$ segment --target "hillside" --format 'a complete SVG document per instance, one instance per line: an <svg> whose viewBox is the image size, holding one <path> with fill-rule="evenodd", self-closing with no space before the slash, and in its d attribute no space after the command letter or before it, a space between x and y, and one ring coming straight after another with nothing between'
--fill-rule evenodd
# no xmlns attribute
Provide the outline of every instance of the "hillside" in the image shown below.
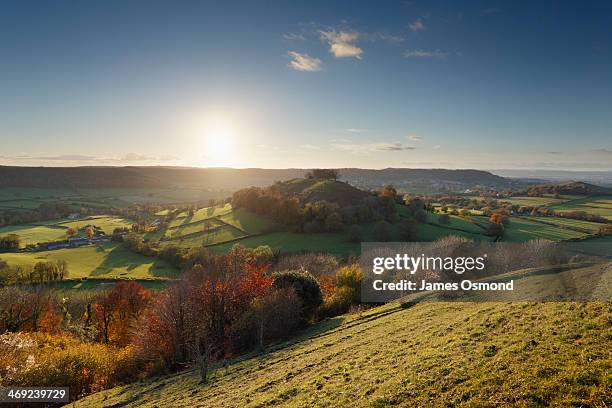
<svg viewBox="0 0 612 408"><path fill-rule="evenodd" d="M297 339L270 349L266 354L239 359L216 371L208 385L201 385L195 372L189 371L151 381L116 388L87 397L74 405L85 407L155 407L212 406L217 407L312 406L319 407L340 406L405 407L422 406L610 406L610 371L612 364L609 351L612 310L610 303L534 302L425 302L406 309L395 303L362 313L335 318L321 323Z"/></svg>
<svg viewBox="0 0 612 408"><path fill-rule="evenodd" d="M302 203L321 201L325 201L343 206L348 206L355 205L371 195L367 192L356 188L345 182L326 179L311 179L297 178L284 182L277 183L273 186L286 196L295 196L299 198Z"/></svg>
<svg viewBox="0 0 612 408"><path fill-rule="evenodd" d="M267 186L278 180L285 180L304 177L307 169L253 169L161 167L27 167L0 166L0 187L57 188L151 188L188 187L231 190L251 186ZM403 168L379 170L349 168L339 169L341 180L364 187L374 187L389 183L402 185L410 182L459 185L461 186L484 185L508 186L514 184L513 180L494 175L486 171L472 170L420 169L407 169Z"/></svg>
<svg viewBox="0 0 612 408"><path fill-rule="evenodd" d="M530 193L530 192L542 194L581 195L610 194L612 194L612 189L584 182L576 181L567 182L556 184L542 184L529 187L526 191L526 193Z"/></svg>

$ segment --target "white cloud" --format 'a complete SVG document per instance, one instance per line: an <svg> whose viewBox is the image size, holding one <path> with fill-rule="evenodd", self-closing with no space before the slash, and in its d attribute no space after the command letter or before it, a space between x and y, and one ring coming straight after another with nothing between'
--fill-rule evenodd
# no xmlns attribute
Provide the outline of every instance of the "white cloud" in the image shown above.
<svg viewBox="0 0 612 408"><path fill-rule="evenodd" d="M327 41L330 46L329 52L337 58L354 58L361 59L362 52L364 51L355 44L359 37L359 32L354 32L340 31L338 32L334 30L326 31L320 30L321 40Z"/></svg>
<svg viewBox="0 0 612 408"><path fill-rule="evenodd" d="M315 150L319 150L320 148L317 146L309 144L306 144L298 146L303 149Z"/></svg>
<svg viewBox="0 0 612 408"><path fill-rule="evenodd" d="M344 129L344 131L354 133L359 133L368 132L368 129L364 128L346 128L348 129Z"/></svg>
<svg viewBox="0 0 612 408"><path fill-rule="evenodd" d="M409 25L410 30L411 30L414 32L422 31L425 30L425 26L420 18L419 18L410 24Z"/></svg>
<svg viewBox="0 0 612 408"><path fill-rule="evenodd" d="M404 52L404 57L409 58L436 58L443 59L447 57L448 53L443 52L439 50L432 51L416 50L409 50Z"/></svg>
<svg viewBox="0 0 612 408"><path fill-rule="evenodd" d="M435 150L437 150L441 148L441 146L439 145L434 145L433 148Z"/></svg>
<svg viewBox="0 0 612 408"><path fill-rule="evenodd" d="M303 41L306 39L302 34L292 33L286 33L288 34L283 34L283 38L286 40L291 41Z"/></svg>
<svg viewBox="0 0 612 408"><path fill-rule="evenodd" d="M302 54L293 51L289 51L288 54L292 59L287 66L298 71L309 72L313 72L322 70L322 63L320 59L312 57L307 54Z"/></svg>
<svg viewBox="0 0 612 408"><path fill-rule="evenodd" d="M347 151L354 153L358 153L384 151L393 151L414 150L416 147L403 145L399 142L383 142L379 143L365 143L361 144L351 143L337 143L330 145L335 149Z"/></svg>
<svg viewBox="0 0 612 408"><path fill-rule="evenodd" d="M423 138L417 135L410 135L409 134L408 139L415 142L422 142Z"/></svg>

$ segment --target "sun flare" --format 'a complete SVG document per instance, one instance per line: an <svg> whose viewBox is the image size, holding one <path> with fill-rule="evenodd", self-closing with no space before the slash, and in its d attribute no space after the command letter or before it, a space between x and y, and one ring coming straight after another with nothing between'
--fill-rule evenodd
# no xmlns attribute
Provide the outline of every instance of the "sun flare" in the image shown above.
<svg viewBox="0 0 612 408"><path fill-rule="evenodd" d="M236 160L236 142L238 135L238 128L235 119L226 114L216 114L208 117L205 121L198 136L201 138L201 149L206 165L211 166L231 166Z"/></svg>

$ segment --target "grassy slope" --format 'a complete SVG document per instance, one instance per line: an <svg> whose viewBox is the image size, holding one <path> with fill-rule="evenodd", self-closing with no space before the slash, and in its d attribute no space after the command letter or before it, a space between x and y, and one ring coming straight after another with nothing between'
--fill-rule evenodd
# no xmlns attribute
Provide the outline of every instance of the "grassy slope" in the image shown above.
<svg viewBox="0 0 612 408"><path fill-rule="evenodd" d="M272 349L268 353L235 361L213 373L209 385L201 385L195 372L188 371L156 380L117 388L93 395L75 405L86 407L134 406L145 407L213 406L217 407L310 406L318 407L341 406L389 407L394 406L465 406L478 407L513 406L611 406L610 394L612 362L610 355L612 303L542 302L424 302L406 310L393 303L361 314L334 318L314 327L302 337Z"/></svg>
<svg viewBox="0 0 612 408"><path fill-rule="evenodd" d="M28 244L32 244L66 239L66 229L62 228L56 228L43 226L23 225L13 225L0 228L0 236L11 234L15 234L19 236L21 240L21 246L24 247Z"/></svg>
<svg viewBox="0 0 612 408"><path fill-rule="evenodd" d="M84 277L97 278L142 279L176 277L177 271L165 262L137 254L128 250L121 245L111 244L79 248L62 249L42 252L8 253L0 253L0 258L6 261L11 265L21 265L27 267L32 266L37 262L63 260L68 262L69 278L80 278Z"/></svg>
<svg viewBox="0 0 612 408"><path fill-rule="evenodd" d="M574 200L557 205L550 206L551 208L557 212L572 211L584 211L588 213L599 215L612 221L612 197L603 195L601 196L592 196Z"/></svg>

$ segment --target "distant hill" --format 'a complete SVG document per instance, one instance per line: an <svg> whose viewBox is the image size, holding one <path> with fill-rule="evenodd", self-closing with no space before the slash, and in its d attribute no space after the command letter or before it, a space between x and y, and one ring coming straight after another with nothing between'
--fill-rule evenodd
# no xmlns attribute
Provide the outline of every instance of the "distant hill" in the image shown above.
<svg viewBox="0 0 612 408"><path fill-rule="evenodd" d="M572 181L573 182L568 182L556 184L541 184L532 186L526 189L527 194L534 193L540 194L581 195L612 194L612 189L584 182Z"/></svg>
<svg viewBox="0 0 612 408"><path fill-rule="evenodd" d="M22 167L0 166L0 187L78 188L165 188L182 187L218 189L230 191L249 186L266 186L278 181L304 177L307 169L253 169L166 167ZM340 179L362 188L377 188L390 183L398 186L422 186L440 188L466 188L477 185L503 187L517 185L516 181L478 170L415 169L393 168L379 170L348 168L340 169Z"/></svg>

